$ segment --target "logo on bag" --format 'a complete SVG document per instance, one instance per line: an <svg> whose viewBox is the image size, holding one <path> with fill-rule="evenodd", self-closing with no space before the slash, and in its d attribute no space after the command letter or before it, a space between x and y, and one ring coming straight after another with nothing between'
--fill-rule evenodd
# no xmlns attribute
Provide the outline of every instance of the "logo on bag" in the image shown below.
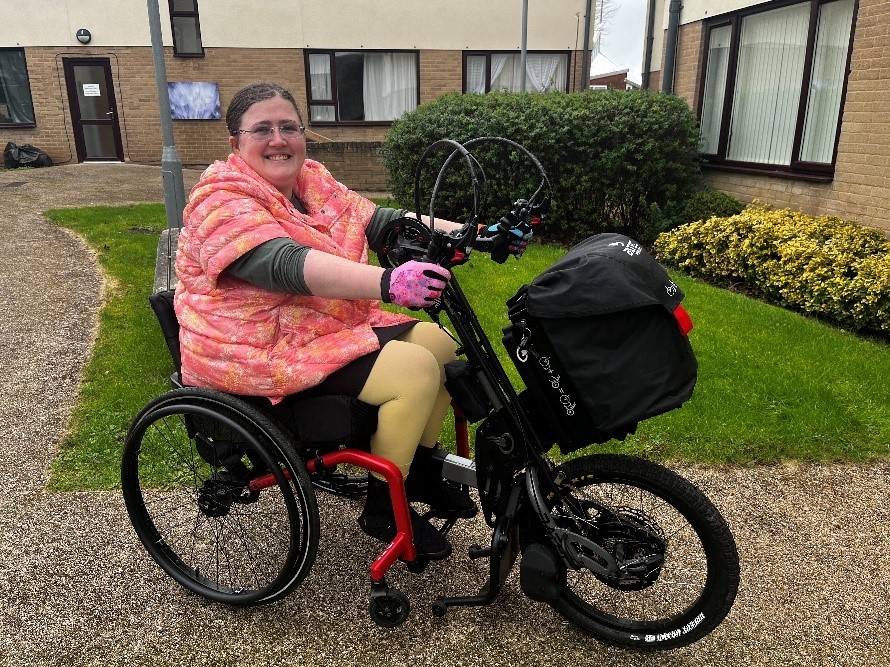
<svg viewBox="0 0 890 667"><path fill-rule="evenodd" d="M668 296L673 297L677 295L679 288L672 280L668 285L665 286L666 291Z"/></svg>
<svg viewBox="0 0 890 667"><path fill-rule="evenodd" d="M531 332L527 329L523 330L522 338L516 350L516 356L519 361L523 363L527 362L529 354L527 348L528 342L531 336Z"/></svg>
<svg viewBox="0 0 890 667"><path fill-rule="evenodd" d="M609 246L618 246L622 247L625 253L632 257L639 255L643 249L640 244L632 240L628 239L627 242L614 242L609 244Z"/></svg>
<svg viewBox="0 0 890 667"><path fill-rule="evenodd" d="M574 416L577 404L572 399L570 395L566 393L560 382L560 376L556 374L551 366L549 357L540 357L538 360L541 367L549 376L549 381L551 386L559 395L559 401L565 411L567 416Z"/></svg>

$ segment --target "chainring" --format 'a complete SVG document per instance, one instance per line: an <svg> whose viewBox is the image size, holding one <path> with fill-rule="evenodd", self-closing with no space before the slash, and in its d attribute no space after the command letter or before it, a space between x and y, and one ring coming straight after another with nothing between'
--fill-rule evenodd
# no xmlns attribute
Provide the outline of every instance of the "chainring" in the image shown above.
<svg viewBox="0 0 890 667"><path fill-rule="evenodd" d="M614 589L625 591L638 591L649 587L657 581L662 569L667 543L667 539L662 528L643 512L627 507L618 507L607 515L602 515L594 521L597 542L614 557L620 574L615 578L594 573L597 578Z"/></svg>

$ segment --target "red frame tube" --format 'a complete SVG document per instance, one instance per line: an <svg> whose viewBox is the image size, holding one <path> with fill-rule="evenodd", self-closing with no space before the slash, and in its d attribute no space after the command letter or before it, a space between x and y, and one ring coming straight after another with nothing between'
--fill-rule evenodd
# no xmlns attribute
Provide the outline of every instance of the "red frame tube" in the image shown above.
<svg viewBox="0 0 890 667"><path fill-rule="evenodd" d="M394 463L366 452L347 448L329 453L317 458L307 461L307 468L311 473L325 467L333 467L342 463L347 463L361 467L384 476L388 484L396 523L396 536L371 566L371 577L373 581L382 581L387 571L401 555L406 561L414 561L417 556L410 519L409 508L403 480L400 470Z"/></svg>
<svg viewBox="0 0 890 667"><path fill-rule="evenodd" d="M417 556L416 548L414 544L408 503L401 472L395 464L387 460L363 451L348 448L334 451L307 461L306 466L310 473L314 473L324 468L336 466L342 463L351 464L378 473L386 479L389 488L396 524L396 536L371 565L371 576L373 581L378 582L383 580L387 571L400 556L410 562L415 560ZM469 459L469 441L467 421L463 414L456 405L452 405L454 413L456 446L456 454ZM250 481L249 488L253 491L259 491L277 485L276 475L270 473ZM283 470L285 477L290 479L289 471Z"/></svg>
<svg viewBox="0 0 890 667"><path fill-rule="evenodd" d="M400 556L410 562L415 560L417 556L410 519L409 506L401 473L395 464L383 458L358 450L348 448L335 451L307 461L305 466L312 473L327 467L334 467L342 463L348 463L383 475L389 487L396 525L396 536L371 566L371 576L373 581L382 581L389 569ZM250 481L249 488L253 491L257 491L277 485L276 475L270 473ZM285 477L290 478L288 471L284 470Z"/></svg>
<svg viewBox="0 0 890 667"><path fill-rule="evenodd" d="M455 433L456 454L464 458L470 458L469 448L468 423L466 418L460 409L456 404L452 403L452 407L454 415Z"/></svg>

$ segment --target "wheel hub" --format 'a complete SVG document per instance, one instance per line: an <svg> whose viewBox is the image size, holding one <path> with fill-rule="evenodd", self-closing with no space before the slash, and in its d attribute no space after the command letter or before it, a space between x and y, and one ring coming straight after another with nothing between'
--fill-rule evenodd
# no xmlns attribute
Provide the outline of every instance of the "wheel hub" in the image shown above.
<svg viewBox="0 0 890 667"><path fill-rule="evenodd" d="M613 577L595 575L602 581L608 585L619 590L634 591L645 589L656 582L662 570L667 543L666 537L662 529L646 514L633 508L617 508L614 513L607 516L600 517L596 522L598 537L602 546L613 555L617 564L618 575Z"/></svg>
<svg viewBox="0 0 890 667"><path fill-rule="evenodd" d="M253 502L257 499L259 492L250 490L247 484L227 472L216 472L199 488L197 502L199 509L207 517L222 517L228 514L233 503L245 504Z"/></svg>

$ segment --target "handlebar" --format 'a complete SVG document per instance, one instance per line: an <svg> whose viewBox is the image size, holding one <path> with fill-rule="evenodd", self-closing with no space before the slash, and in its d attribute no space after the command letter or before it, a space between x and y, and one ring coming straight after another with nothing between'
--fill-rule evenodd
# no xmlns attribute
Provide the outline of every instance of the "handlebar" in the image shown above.
<svg viewBox="0 0 890 667"><path fill-rule="evenodd" d="M550 185L543 167L534 155L518 143L500 137L479 137L463 144L450 140L437 141L425 150L415 169L415 208L420 214L420 176L422 163L438 148L448 147L453 150L443 162L430 197L429 227L412 217L390 222L381 233L383 250L380 254L381 265L390 266L413 260L427 261L449 269L467 261L473 249L488 253L496 263L504 263L512 253L519 258L531 234L542 224L550 206ZM505 144L528 157L536 168L541 178L538 187L528 198L517 199L510 210L493 225L477 225L485 178L480 164L468 149L483 142L496 142ZM466 165L473 191L473 212L468 221L458 230L447 232L435 228L435 199L447 168L459 156Z"/></svg>
<svg viewBox="0 0 890 667"><path fill-rule="evenodd" d="M519 258L524 248L516 250L517 246L527 243L528 238L539 228L549 208L549 194L540 204L532 205L525 199L516 200L512 209L500 218L499 222L488 227L467 224L459 230L449 233L439 230L433 230L423 260L449 268L466 262L472 250L488 253L496 263L504 263L512 253Z"/></svg>

